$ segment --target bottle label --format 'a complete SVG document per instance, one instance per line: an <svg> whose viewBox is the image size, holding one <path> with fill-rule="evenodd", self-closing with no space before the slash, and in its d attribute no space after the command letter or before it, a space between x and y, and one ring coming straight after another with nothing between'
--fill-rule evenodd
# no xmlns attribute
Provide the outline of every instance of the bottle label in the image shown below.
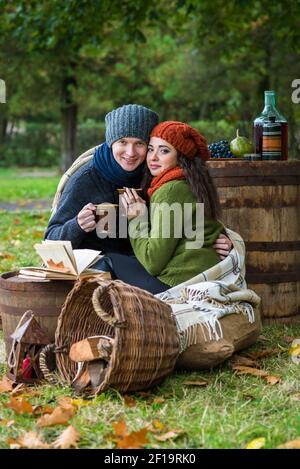
<svg viewBox="0 0 300 469"><path fill-rule="evenodd" d="M273 124L264 125L263 131L262 146L262 160L281 160L281 126L277 124L271 125Z"/></svg>

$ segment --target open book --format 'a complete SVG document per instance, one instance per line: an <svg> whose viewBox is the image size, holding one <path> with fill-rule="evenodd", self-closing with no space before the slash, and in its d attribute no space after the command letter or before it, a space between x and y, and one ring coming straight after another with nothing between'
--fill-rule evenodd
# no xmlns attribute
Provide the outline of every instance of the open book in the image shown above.
<svg viewBox="0 0 300 469"><path fill-rule="evenodd" d="M24 267L19 270L19 277L26 278L34 278L58 280L73 280L77 278L81 278L103 274L103 277L110 278L110 273L90 268L93 264L103 257L99 251L88 249L72 249L72 245L70 241L58 241L46 240L39 244L35 244L34 247L36 251L44 262L45 267Z"/></svg>

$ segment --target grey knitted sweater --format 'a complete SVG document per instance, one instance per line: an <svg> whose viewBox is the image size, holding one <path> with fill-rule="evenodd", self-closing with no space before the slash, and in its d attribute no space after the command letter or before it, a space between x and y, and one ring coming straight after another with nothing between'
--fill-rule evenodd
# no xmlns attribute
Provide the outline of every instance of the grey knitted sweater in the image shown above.
<svg viewBox="0 0 300 469"><path fill-rule="evenodd" d="M84 206L90 202L94 204L107 203L118 204L118 194L116 185L106 180L98 171L94 166L93 159L83 166L71 176L64 189L55 214L50 221L45 234L45 239L58 240L70 240L74 249L79 248L84 248L100 250L104 253L110 252L131 253L132 250L129 239L108 238L102 239L98 238L95 230L89 233L82 230L77 221L77 215Z"/></svg>

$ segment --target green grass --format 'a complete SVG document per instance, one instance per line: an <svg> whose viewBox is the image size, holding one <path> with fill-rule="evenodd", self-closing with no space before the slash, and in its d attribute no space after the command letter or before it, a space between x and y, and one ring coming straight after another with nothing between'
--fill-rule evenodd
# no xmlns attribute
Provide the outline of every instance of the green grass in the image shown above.
<svg viewBox="0 0 300 469"><path fill-rule="evenodd" d="M273 386L268 385L262 378L250 376L237 376L233 371L228 361L214 370L191 373L174 373L159 387L154 388L148 397L142 397L137 394L131 395L137 402L136 407L127 407L122 397L117 391L111 390L89 401L87 406L81 406L71 421L72 425L80 432L79 448L113 448L115 444L112 438L112 423L120 418L124 419L129 431L137 431L156 418L165 426L162 434L175 429L184 432L177 438L162 442L156 440L153 433L148 433L149 442L147 448L244 448L246 444L255 438L263 436L266 440L265 448L274 448L287 441L300 437L300 366L292 362L288 352L288 345L283 336L300 337L300 326L269 326L264 328L263 334L267 340L258 342L252 349L274 348L279 347L282 353L260 360L262 368L271 374L280 376L281 381ZM8 271L25 265L40 264L39 260L33 252L33 244L41 240L50 213L12 213L2 212L0 218L0 272ZM16 439L25 431L33 430L38 432L46 442L51 443L66 428L61 426L42 429L37 428L37 418L29 415L18 415L3 405L9 400L9 394L0 394L0 449L9 447L7 442L8 438ZM54 407L61 396L74 396L72 388L44 385L38 387L39 395L27 398L34 405L49 405ZM186 380L208 380L208 387L196 387L182 384ZM1 420L14 420L14 425L6 427ZM0 377L6 372L5 365L0 365ZM162 398L160 402L152 402L157 396Z"/></svg>
<svg viewBox="0 0 300 469"><path fill-rule="evenodd" d="M39 199L52 199L56 191L56 189L60 176L55 174L55 169L47 170L37 168L13 169L12 168L6 169L0 168L0 202L20 202Z"/></svg>

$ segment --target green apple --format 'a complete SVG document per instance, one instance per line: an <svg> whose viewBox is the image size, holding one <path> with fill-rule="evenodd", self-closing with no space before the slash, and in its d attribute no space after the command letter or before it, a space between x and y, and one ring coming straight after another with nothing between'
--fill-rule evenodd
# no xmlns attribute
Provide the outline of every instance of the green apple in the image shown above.
<svg viewBox="0 0 300 469"><path fill-rule="evenodd" d="M230 149L232 153L235 157L242 157L244 154L253 152L253 147L251 142L245 137L239 136L239 130L237 130L236 138L231 141L230 144Z"/></svg>

